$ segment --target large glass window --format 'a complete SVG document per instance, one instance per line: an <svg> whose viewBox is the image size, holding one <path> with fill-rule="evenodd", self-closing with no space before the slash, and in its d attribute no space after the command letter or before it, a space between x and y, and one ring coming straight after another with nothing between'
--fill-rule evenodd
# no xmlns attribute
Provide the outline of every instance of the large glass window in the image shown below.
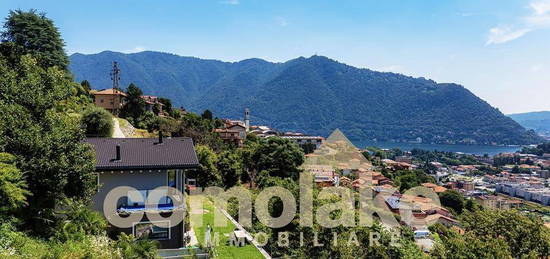
<svg viewBox="0 0 550 259"><path fill-rule="evenodd" d="M127 205L131 207L144 206L149 194L153 190L138 190L136 191L132 191L128 192L128 201ZM169 197L165 196L158 201L159 206L160 205L172 205L172 201ZM140 198L137 197L142 197L144 201L140 201ZM165 191L165 195L167 194Z"/></svg>

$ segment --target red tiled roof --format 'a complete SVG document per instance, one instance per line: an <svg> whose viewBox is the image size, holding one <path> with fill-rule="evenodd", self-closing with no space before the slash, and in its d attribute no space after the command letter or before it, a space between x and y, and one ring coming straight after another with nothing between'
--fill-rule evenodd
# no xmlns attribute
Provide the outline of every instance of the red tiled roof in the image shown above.
<svg viewBox="0 0 550 259"><path fill-rule="evenodd" d="M122 92L122 91L111 88L110 89L106 89L94 92L91 93L94 95L118 95L127 96L126 93Z"/></svg>

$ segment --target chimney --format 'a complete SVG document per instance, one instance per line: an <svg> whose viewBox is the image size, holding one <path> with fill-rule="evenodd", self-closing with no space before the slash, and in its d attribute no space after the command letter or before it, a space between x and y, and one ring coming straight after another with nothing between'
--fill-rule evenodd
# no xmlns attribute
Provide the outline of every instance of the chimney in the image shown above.
<svg viewBox="0 0 550 259"><path fill-rule="evenodd" d="M120 145L117 145L116 148L116 156L115 160L118 161L122 160L121 159L121 149Z"/></svg>
<svg viewBox="0 0 550 259"><path fill-rule="evenodd" d="M162 144L163 142L163 132L161 131L159 131L159 142L157 143Z"/></svg>

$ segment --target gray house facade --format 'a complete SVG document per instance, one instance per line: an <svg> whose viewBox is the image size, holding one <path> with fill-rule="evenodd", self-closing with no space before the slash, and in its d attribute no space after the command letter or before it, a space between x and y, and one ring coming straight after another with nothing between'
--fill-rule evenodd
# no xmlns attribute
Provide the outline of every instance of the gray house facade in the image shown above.
<svg viewBox="0 0 550 259"><path fill-rule="evenodd" d="M186 171L195 168L199 165L192 139L188 138L160 138L91 138L84 140L93 146L96 154L96 166L98 189L93 198L93 208L103 214L103 208L106 202L115 203L118 215L123 217L138 213L143 213L143 217L139 220L132 223L132 227L126 228L111 227L113 232L124 232L128 234L132 234L138 238L157 240L162 248L179 248L185 246L184 212L185 208L181 206L176 206L173 200L168 197L161 197L155 209L146 208L144 201L153 190L159 187L169 186L180 191L179 195L184 194L185 179ZM131 187L131 192L115 201L106 199L109 191L121 186ZM158 213L162 218L153 221L149 220L144 212L153 213ZM143 200L139 199L131 200L137 196L141 196ZM180 198L184 201L184 197L175 197Z"/></svg>

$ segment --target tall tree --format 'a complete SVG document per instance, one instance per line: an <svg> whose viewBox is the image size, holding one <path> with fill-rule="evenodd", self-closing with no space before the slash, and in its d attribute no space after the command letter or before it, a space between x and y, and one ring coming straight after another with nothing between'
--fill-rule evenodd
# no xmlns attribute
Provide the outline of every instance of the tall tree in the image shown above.
<svg viewBox="0 0 550 259"><path fill-rule="evenodd" d="M81 83L81 85L83 89L84 90L89 92L92 88L91 84L88 82L90 81L84 80Z"/></svg>
<svg viewBox="0 0 550 259"><path fill-rule="evenodd" d="M52 20L48 19L43 13L38 13L32 9L28 11L17 10L11 11L4 25L4 31L2 34L2 41L3 43L1 48L4 55L16 62L23 55L30 54L38 60L38 64L44 68L55 66L62 70L67 70L69 62L68 58L64 50L64 43L58 30L55 26Z"/></svg>
<svg viewBox="0 0 550 259"><path fill-rule="evenodd" d="M167 98L159 97L158 99L161 104L163 104L164 108L163 106L164 112L165 112L170 115L170 116L175 117L174 114L171 100Z"/></svg>
<svg viewBox="0 0 550 259"><path fill-rule="evenodd" d="M127 102L122 109L121 116L125 118L131 118L135 122L141 118L144 115L146 111L145 107L146 105L145 101L141 97L143 94L142 90L134 84L132 82L128 87L126 92L127 96L126 98Z"/></svg>
<svg viewBox="0 0 550 259"><path fill-rule="evenodd" d="M114 123L113 122L113 116L106 110L100 107L91 105L85 109L82 115L82 123L86 130L86 135L92 137L111 137L113 132Z"/></svg>
<svg viewBox="0 0 550 259"><path fill-rule="evenodd" d="M29 206L25 208L26 226L40 233L47 234L48 227L55 223L55 218L52 214L56 204L62 197L70 197L82 199L89 198L95 189L94 164L94 154L90 146L81 143L84 136L78 117L56 111L56 106L66 101L71 95L71 82L66 76L66 72L54 67L45 69L38 65L36 60L27 55L22 57L18 64L9 65L4 57L0 55L0 112L0 152L9 152L17 157L17 165L24 174L28 185L28 189L32 195L28 197Z"/></svg>
<svg viewBox="0 0 550 259"><path fill-rule="evenodd" d="M217 186L221 185L221 176L216 166L218 159L217 154L208 147L203 145L197 145L196 148L197 157L199 161L200 165L196 172L196 176L198 184L202 187Z"/></svg>
<svg viewBox="0 0 550 259"><path fill-rule="evenodd" d="M453 209L456 213L461 214L463 210L465 205L465 201L463 195L458 192L455 190L447 190L439 195L440 200L442 205L449 208Z"/></svg>
<svg viewBox="0 0 550 259"><path fill-rule="evenodd" d="M220 153L218 157L219 158L216 165L221 175L224 187L229 188L234 186L239 183L239 181L242 171L242 166L241 157L236 152L230 151L225 151Z"/></svg>
<svg viewBox="0 0 550 259"><path fill-rule="evenodd" d="M277 137L271 137L267 139L258 138L251 135L247 138L244 149L238 151L241 155L244 169L247 173L245 180L250 182L251 184L255 184L261 171L267 172L269 176L298 179L300 171L300 167L304 161L304 154L301 148L296 144L289 140Z"/></svg>
<svg viewBox="0 0 550 259"><path fill-rule="evenodd" d="M211 111L207 109L208 110L206 110L202 113L201 117L204 119L212 120L213 119L213 115Z"/></svg>

